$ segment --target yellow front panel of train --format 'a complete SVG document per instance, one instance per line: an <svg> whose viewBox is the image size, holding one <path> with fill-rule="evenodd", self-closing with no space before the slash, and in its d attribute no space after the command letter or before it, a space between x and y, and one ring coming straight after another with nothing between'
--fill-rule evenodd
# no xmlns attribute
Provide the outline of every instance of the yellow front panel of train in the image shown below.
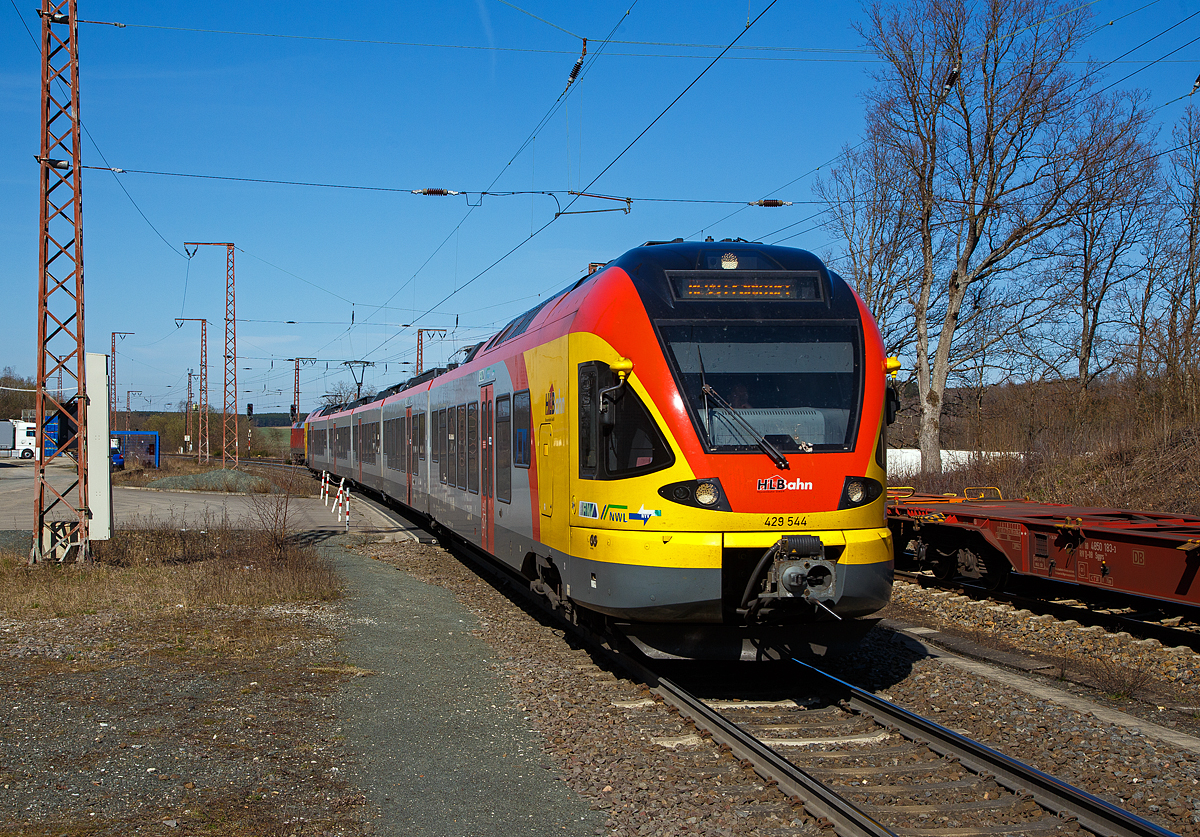
<svg viewBox="0 0 1200 837"><path fill-rule="evenodd" d="M674 568L721 568L722 538L721 533L705 532L622 531L609 529L592 529L576 526L571 528L571 554L582 558L613 563Z"/></svg>

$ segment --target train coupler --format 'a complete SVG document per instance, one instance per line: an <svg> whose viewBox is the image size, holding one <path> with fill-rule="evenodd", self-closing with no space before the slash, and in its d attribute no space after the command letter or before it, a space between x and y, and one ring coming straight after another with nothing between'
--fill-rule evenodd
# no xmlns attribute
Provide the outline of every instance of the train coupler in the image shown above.
<svg viewBox="0 0 1200 837"><path fill-rule="evenodd" d="M749 580L739 610L745 615L751 615L762 607L797 599L832 613L825 603L834 601L837 572L836 564L824 558L824 545L818 537L809 535L785 535L764 553Z"/></svg>

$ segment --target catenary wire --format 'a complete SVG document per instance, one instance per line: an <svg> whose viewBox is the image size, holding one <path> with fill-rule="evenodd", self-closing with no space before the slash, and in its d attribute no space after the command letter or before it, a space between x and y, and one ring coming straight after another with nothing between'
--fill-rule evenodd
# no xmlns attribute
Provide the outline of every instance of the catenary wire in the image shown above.
<svg viewBox="0 0 1200 837"><path fill-rule="evenodd" d="M737 35L721 54L715 57L659 114L579 192L586 192L626 154L690 89L695 86L733 45L747 32L779 1L772 0L765 9ZM561 211L535 231L458 288L454 289L423 314L416 321L479 279L563 216ZM368 358L396 337L397 333L381 343L367 353ZM577 195L563 211L569 208L579 199Z"/></svg>

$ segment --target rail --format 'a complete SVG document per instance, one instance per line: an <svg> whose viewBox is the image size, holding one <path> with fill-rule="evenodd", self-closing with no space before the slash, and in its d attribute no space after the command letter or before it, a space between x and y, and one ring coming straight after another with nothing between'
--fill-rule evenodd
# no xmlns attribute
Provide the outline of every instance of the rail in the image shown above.
<svg viewBox="0 0 1200 837"><path fill-rule="evenodd" d="M940 754L953 757L973 772L992 776L997 783L1016 793L1027 793L1043 807L1061 816L1072 816L1084 827L1097 834L1113 837L1172 837L1174 833L995 750L871 694L796 659L798 663L850 692L850 707L870 716L883 725L893 727L903 736L924 744Z"/></svg>

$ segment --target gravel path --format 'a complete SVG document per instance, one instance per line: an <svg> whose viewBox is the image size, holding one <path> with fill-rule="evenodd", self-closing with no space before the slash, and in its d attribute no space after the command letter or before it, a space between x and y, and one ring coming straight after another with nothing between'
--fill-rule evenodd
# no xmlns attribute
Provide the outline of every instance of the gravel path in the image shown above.
<svg viewBox="0 0 1200 837"><path fill-rule="evenodd" d="M329 552L349 591L343 603L350 627L338 649L364 676L355 678L340 691L334 706L348 747L354 754L351 775L374 809L376 833L387 835L568 835L592 835L604 820L560 781L542 752L541 741L525 722L490 648L478 638L478 620L445 589L424 584L386 565L336 549Z"/></svg>
<svg viewBox="0 0 1200 837"><path fill-rule="evenodd" d="M617 677L563 637L561 631L544 626L439 547L404 542L366 546L368 554L428 583L450 588L477 618L476 634L494 649L521 719L539 733L546 757L558 776L602 815L595 833L623 837L641 835L789 835L821 833L801 807L767 785L749 768L717 747L641 686Z"/></svg>
<svg viewBox="0 0 1200 837"><path fill-rule="evenodd" d="M360 834L361 795L329 770L342 758L329 701L343 675L332 661L334 612L321 607L188 616L196 635L185 624L107 616L29 621L0 618L0 688L6 699L0 723L0 833L25 835L260 834ZM278 622L271 639L291 638L283 648L258 646L263 619Z"/></svg>

